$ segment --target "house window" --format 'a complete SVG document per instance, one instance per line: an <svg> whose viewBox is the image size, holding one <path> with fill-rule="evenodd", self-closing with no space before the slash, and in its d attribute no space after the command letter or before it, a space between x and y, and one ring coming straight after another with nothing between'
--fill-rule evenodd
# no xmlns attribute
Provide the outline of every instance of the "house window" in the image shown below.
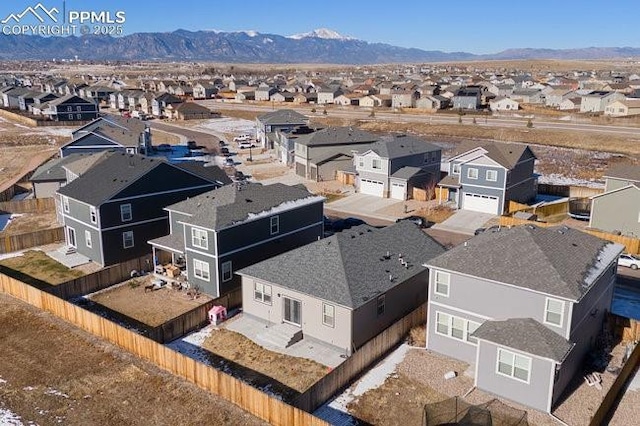
<svg viewBox="0 0 640 426"><path fill-rule="evenodd" d="M76 107L76 111L80 112L81 110L81 106L79 105L77 106Z"/></svg>
<svg viewBox="0 0 640 426"><path fill-rule="evenodd" d="M126 148L126 153L129 154L135 154L135 148Z"/></svg>
<svg viewBox="0 0 640 426"><path fill-rule="evenodd" d="M123 222L131 221L132 219L132 211L131 204L124 204L120 206L121 220Z"/></svg>
<svg viewBox="0 0 640 426"><path fill-rule="evenodd" d="M381 169L381 160L379 159L372 159L372 168L375 169Z"/></svg>
<svg viewBox="0 0 640 426"><path fill-rule="evenodd" d="M478 169L474 168L468 168L467 173L467 177L470 179L478 179Z"/></svg>
<svg viewBox="0 0 640 426"><path fill-rule="evenodd" d="M73 120L73 114L68 114L68 118L69 120Z"/></svg>
<svg viewBox="0 0 640 426"><path fill-rule="evenodd" d="M447 297L449 296L450 284L450 275L451 274L439 271L435 271L435 294Z"/></svg>
<svg viewBox="0 0 640 426"><path fill-rule="evenodd" d="M476 338L471 336L477 329L480 325L479 323L472 321L467 321L466 341L473 344L477 344L477 340Z"/></svg>
<svg viewBox="0 0 640 426"><path fill-rule="evenodd" d="M270 231L271 235L277 234L279 231L279 216L274 216L270 218Z"/></svg>
<svg viewBox="0 0 640 426"><path fill-rule="evenodd" d="M88 248L92 248L92 245L91 232L87 230L85 230L85 241L86 245Z"/></svg>
<svg viewBox="0 0 640 426"><path fill-rule="evenodd" d="M91 208L90 206L90 219L91 223L96 224L97 224L97 213L96 208L92 206Z"/></svg>
<svg viewBox="0 0 640 426"><path fill-rule="evenodd" d="M63 209L65 213L69 213L70 211L69 202L69 198L65 196L63 196L62 199Z"/></svg>
<svg viewBox="0 0 640 426"><path fill-rule="evenodd" d="M497 365L496 372L501 375L507 376L526 383L529 383L531 367L531 358L503 349L498 348Z"/></svg>
<svg viewBox="0 0 640 426"><path fill-rule="evenodd" d="M554 325L562 328L563 319L564 305L564 301L559 300L550 298L546 298L545 314L545 318L544 323Z"/></svg>
<svg viewBox="0 0 640 426"><path fill-rule="evenodd" d="M475 345L477 344L477 339L471 336L476 330L480 324L474 321L440 312L436 312L436 333L450 338L466 342Z"/></svg>
<svg viewBox="0 0 640 426"><path fill-rule="evenodd" d="M71 106L67 106L67 112L71 112L72 111L72 107Z"/></svg>
<svg viewBox="0 0 640 426"><path fill-rule="evenodd" d="M76 118L77 120L81 120L82 119L82 115L80 114L76 114Z"/></svg>
<svg viewBox="0 0 640 426"><path fill-rule="evenodd" d="M359 167L362 168L364 167L364 159L363 157L359 157L358 160Z"/></svg>
<svg viewBox="0 0 640 426"><path fill-rule="evenodd" d="M130 248L134 247L134 238L133 231L126 231L122 233L123 243L123 248Z"/></svg>
<svg viewBox="0 0 640 426"><path fill-rule="evenodd" d="M380 316L384 314L385 312L385 295L380 295L377 299L377 315Z"/></svg>
<svg viewBox="0 0 640 426"><path fill-rule="evenodd" d="M457 175L459 175L461 170L461 165L458 163L454 163L453 166L452 170L452 174Z"/></svg>
<svg viewBox="0 0 640 426"><path fill-rule="evenodd" d="M334 306L329 304L323 303L323 324L328 326L330 327L334 327L335 323L335 308Z"/></svg>
<svg viewBox="0 0 640 426"><path fill-rule="evenodd" d="M208 235L206 230L195 228L191 228L192 242L192 246L204 249L208 249Z"/></svg>
<svg viewBox="0 0 640 426"><path fill-rule="evenodd" d="M460 340L465 340L465 325L466 321L463 319L458 317L452 316L451 319L451 337Z"/></svg>
<svg viewBox="0 0 640 426"><path fill-rule="evenodd" d="M451 319L450 315L438 312L436 314L436 332L443 335L449 336L449 327Z"/></svg>
<svg viewBox="0 0 640 426"><path fill-rule="evenodd" d="M209 264L200 260L194 258L193 263L194 273L195 277L196 277L205 281L210 281Z"/></svg>
<svg viewBox="0 0 640 426"><path fill-rule="evenodd" d="M222 263L221 267L222 271L222 281L225 282L231 280L233 274L232 271L232 264L231 260L226 262Z"/></svg>
<svg viewBox="0 0 640 426"><path fill-rule="evenodd" d="M496 182L498 174L496 170L487 170L486 173L486 180L489 181Z"/></svg>
<svg viewBox="0 0 640 426"><path fill-rule="evenodd" d="M264 284L259 282L254 282L254 300L271 305L272 298L271 300L272 289L271 285Z"/></svg>

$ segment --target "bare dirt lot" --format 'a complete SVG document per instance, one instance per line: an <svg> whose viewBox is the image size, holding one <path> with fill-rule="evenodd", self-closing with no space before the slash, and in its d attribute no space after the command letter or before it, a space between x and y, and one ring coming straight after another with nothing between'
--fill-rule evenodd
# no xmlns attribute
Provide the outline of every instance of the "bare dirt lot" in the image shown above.
<svg viewBox="0 0 640 426"><path fill-rule="evenodd" d="M8 410L21 418L22 424L55 425L179 425L228 424L261 425L265 423L229 403L155 367L52 316L4 294L0 295L0 410Z"/></svg>
<svg viewBox="0 0 640 426"><path fill-rule="evenodd" d="M151 283L153 276L149 275L144 277L133 279L123 284L98 293L92 296L92 300L111 309L133 318L150 326L157 326L167 321L193 309L212 299L208 296L201 294L195 299L188 295L186 291L180 291L167 287L152 291L146 291L144 287Z"/></svg>

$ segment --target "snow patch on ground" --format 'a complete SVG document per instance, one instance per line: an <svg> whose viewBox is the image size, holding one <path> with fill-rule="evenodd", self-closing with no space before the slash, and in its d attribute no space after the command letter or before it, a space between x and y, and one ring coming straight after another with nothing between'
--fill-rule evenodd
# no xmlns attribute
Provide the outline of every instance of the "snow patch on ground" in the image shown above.
<svg viewBox="0 0 640 426"><path fill-rule="evenodd" d="M194 130L213 131L216 136L223 133L244 134L244 133L255 134L255 122L249 120L234 118L214 118L206 121L195 126L194 125Z"/></svg>
<svg viewBox="0 0 640 426"><path fill-rule="evenodd" d="M22 426L24 425L21 420L21 417L10 411L8 409L0 408L0 426Z"/></svg>
<svg viewBox="0 0 640 426"><path fill-rule="evenodd" d="M23 135L42 135L44 134L52 136L71 137L73 129L69 128L61 127L49 127L45 126L38 129L38 131L28 132L23 133Z"/></svg>
<svg viewBox="0 0 640 426"><path fill-rule="evenodd" d="M70 397L68 395L58 390L51 388L50 388L44 392L47 395L58 396L69 399L68 398Z"/></svg>
<svg viewBox="0 0 640 426"><path fill-rule="evenodd" d="M538 178L538 183L560 185L575 186L579 186L593 188L604 188L604 183L599 181L593 180L588 180L568 177L558 174L550 174L546 175L540 175Z"/></svg>
<svg viewBox="0 0 640 426"><path fill-rule="evenodd" d="M394 373L397 367L404 359L411 346L403 343L399 348L394 351L375 367L368 372L354 385L345 390L344 392L315 411L314 415L334 425L345 426L349 426L358 424L357 420L350 416L347 407L352 401L369 391L377 388L382 385L389 376Z"/></svg>
<svg viewBox="0 0 640 426"><path fill-rule="evenodd" d="M7 382L7 380L6 380L1 377L0 378L0 385L2 384L6 384Z"/></svg>

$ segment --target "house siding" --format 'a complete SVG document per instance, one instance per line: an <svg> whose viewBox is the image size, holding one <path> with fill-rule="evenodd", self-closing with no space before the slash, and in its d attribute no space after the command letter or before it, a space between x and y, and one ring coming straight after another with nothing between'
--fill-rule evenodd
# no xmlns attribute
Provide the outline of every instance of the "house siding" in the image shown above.
<svg viewBox="0 0 640 426"><path fill-rule="evenodd" d="M457 340L453 338L436 333L436 313L439 312L472 321L482 324L485 320L485 318L468 313L464 313L451 308L437 305L430 305L428 312L427 326L429 330L427 334L427 348L447 356L462 360L473 365L476 360L476 353L477 345L469 342Z"/></svg>
<svg viewBox="0 0 640 426"><path fill-rule="evenodd" d="M592 200L591 217L590 226L597 229L608 232L620 231L624 234L631 234L640 235L640 190L634 187L629 188L597 197Z"/></svg>
<svg viewBox="0 0 640 426"><path fill-rule="evenodd" d="M615 178L606 178L604 192L607 192L622 188L630 185L634 183L639 184L638 182L633 182L628 180Z"/></svg>
<svg viewBox="0 0 640 426"><path fill-rule="evenodd" d="M56 192L63 184L59 181L51 182L33 182L34 198L50 198L56 196Z"/></svg>
<svg viewBox="0 0 640 426"><path fill-rule="evenodd" d="M461 166L461 172L460 183L464 186L478 185L491 188L502 191L505 185L506 175L506 171L504 168L497 166L490 166L473 163L466 163ZM486 178L486 171L491 170L498 172L497 181L488 181ZM470 179L467 174L469 168L474 168L478 170L478 179Z"/></svg>
<svg viewBox="0 0 640 426"><path fill-rule="evenodd" d="M65 217L64 222L65 227L70 227L75 230L76 240L76 251L80 254L99 264L104 265L104 261L100 243L100 233L86 224L73 218ZM87 247L86 242L85 231L88 231L91 235L92 247ZM67 232L65 228L65 239L68 239Z"/></svg>
<svg viewBox="0 0 640 426"><path fill-rule="evenodd" d="M142 224L133 224L129 226L106 231L102 231L102 244L104 256L104 265L111 265L148 254L152 253L152 248L146 241L168 234L168 218L165 217L160 220ZM133 231L134 241L134 247L124 249L123 245L123 238L122 234L128 231Z"/></svg>
<svg viewBox="0 0 640 426"><path fill-rule="evenodd" d="M479 345L476 386L480 389L509 399L513 401L536 409L545 412L549 412L549 392L555 366L553 362L511 349L496 345L490 342L481 341ZM498 347L531 358L530 384L525 383L509 377L502 376L496 372Z"/></svg>

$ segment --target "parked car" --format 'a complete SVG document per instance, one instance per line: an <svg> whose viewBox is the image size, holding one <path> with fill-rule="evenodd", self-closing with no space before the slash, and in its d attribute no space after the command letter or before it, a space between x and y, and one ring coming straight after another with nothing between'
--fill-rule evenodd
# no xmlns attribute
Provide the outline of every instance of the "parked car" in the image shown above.
<svg viewBox="0 0 640 426"><path fill-rule="evenodd" d="M227 144L226 143L224 140L220 140L219 142L219 146L222 147L223 147Z"/></svg>
<svg viewBox="0 0 640 426"><path fill-rule="evenodd" d="M228 148L227 147L223 147L221 148L220 149L220 153L225 156L229 156L230 154L230 152Z"/></svg>
<svg viewBox="0 0 640 426"><path fill-rule="evenodd" d="M250 136L246 134L242 134L244 135L241 135L234 137L233 141L236 142L241 142L250 140Z"/></svg>
<svg viewBox="0 0 640 426"><path fill-rule="evenodd" d="M421 228L427 228L433 225L435 223L427 221L422 217L418 216L407 216L409 217L401 218L396 220L396 223L403 221L407 221L411 222L415 224Z"/></svg>
<svg viewBox="0 0 640 426"><path fill-rule="evenodd" d="M234 174L234 179L237 181L244 181L248 179L248 176L243 173L242 171L236 170Z"/></svg>
<svg viewBox="0 0 640 426"><path fill-rule="evenodd" d="M622 266L632 268L630 269L637 270L640 266L640 257L635 255L623 253L619 256L618 261L618 266Z"/></svg>
<svg viewBox="0 0 640 426"><path fill-rule="evenodd" d="M234 160L232 158L228 157L227 157L224 162L224 165L227 166L234 166L235 164Z"/></svg>
<svg viewBox="0 0 640 426"><path fill-rule="evenodd" d="M246 142L241 142L238 144L238 148L241 149L246 149L253 148L257 145L253 144L255 143L250 141L244 141Z"/></svg>

